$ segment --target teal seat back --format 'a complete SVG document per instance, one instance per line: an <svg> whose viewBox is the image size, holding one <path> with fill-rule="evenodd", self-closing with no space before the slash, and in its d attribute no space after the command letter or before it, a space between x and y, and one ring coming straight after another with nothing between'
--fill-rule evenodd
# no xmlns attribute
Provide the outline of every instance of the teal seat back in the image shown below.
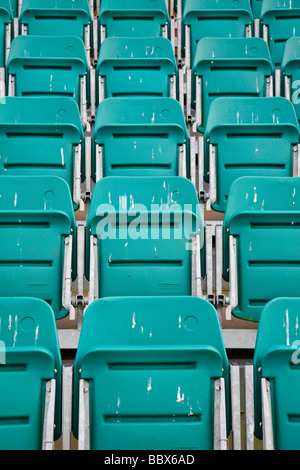
<svg viewBox="0 0 300 470"><path fill-rule="evenodd" d="M268 37L268 43L273 63L275 68L280 68L283 57L285 44L288 39L296 36L300 36L300 6L298 0L291 0L287 2L284 0L264 0L262 5L261 14L261 22L268 27L269 32Z"/></svg>
<svg viewBox="0 0 300 470"><path fill-rule="evenodd" d="M183 27L183 48L185 43L185 37L184 30L185 26L189 26L191 38L190 42L191 58L191 66L196 54L197 45L200 40L207 37L224 38L242 38L246 36L246 27L252 23L253 19L249 0L241 0L238 2L229 2L225 0L185 0L184 4L182 21Z"/></svg>
<svg viewBox="0 0 300 470"><path fill-rule="evenodd" d="M0 11L0 36L1 40L0 55L0 67L5 67L6 63L6 28L8 24L12 24L12 11L10 3L10 0L3 0L2 2L1 0ZM12 27L12 31L13 33L13 29Z"/></svg>
<svg viewBox="0 0 300 470"><path fill-rule="evenodd" d="M165 0L153 0L150 2L142 2L139 0L128 0L125 2L122 0L116 0L112 2L109 0L102 0L100 6L100 10L98 18L99 30L101 26L105 28L106 37L157 37L162 36L162 28L166 25L168 25L170 20Z"/></svg>
<svg viewBox="0 0 300 470"><path fill-rule="evenodd" d="M203 299L182 297L147 298L118 298L95 301L86 312L74 367L74 435L78 433L78 379L91 380L90 413L90 434L91 449L213 449L214 378L225 377L228 412L229 408L228 381L228 362L216 313L212 305Z"/></svg>
<svg viewBox="0 0 300 470"><path fill-rule="evenodd" d="M138 41L133 38L108 38L103 41L100 50L99 59L97 64L96 75L101 76L104 80L104 92L105 98L112 97L170 97L170 78L177 75L177 67L174 52L170 41L165 38L154 37L152 38L140 38Z"/></svg>
<svg viewBox="0 0 300 470"><path fill-rule="evenodd" d="M0 406L0 450L41 450L42 446L46 381L56 379L55 422L55 441L59 438L61 433L62 379L62 363L54 315L50 307L43 301L31 298L0 298L0 314L1 328L0 337L1 345L0 378L1 397Z"/></svg>
<svg viewBox="0 0 300 470"><path fill-rule="evenodd" d="M291 100L294 106L296 113L298 121L300 122L300 98L299 100L300 92L300 71L299 73L300 55L299 51L300 45L300 38L298 37L288 39L285 45L282 63L282 75L289 78L290 84L290 90Z"/></svg>
<svg viewBox="0 0 300 470"><path fill-rule="evenodd" d="M203 248L204 228L195 187L188 179L180 177L131 177L107 177L99 180L94 189L87 222L86 251L86 274L89 278L90 243L89 235L98 236L98 253L99 297L141 295L191 295L191 267L192 253L190 244L193 234L200 233Z"/></svg>
<svg viewBox="0 0 300 470"><path fill-rule="evenodd" d="M45 175L58 176L66 180L73 195L75 147L81 144L84 151L84 136L78 107L72 98L55 98L7 97L0 99L0 144L1 148L0 163L0 175ZM82 177L84 177L84 158L82 158ZM74 209L78 205L74 203Z"/></svg>
<svg viewBox="0 0 300 470"><path fill-rule="evenodd" d="M223 98L215 99L211 104L205 133L206 151L206 177L208 181L209 163L209 144L214 146L217 155L216 162L217 201L211 206L215 210L225 213L229 191L233 181L242 176L277 176L289 177L293 176L294 147L299 141L299 126L292 103L287 99L279 97L270 98Z"/></svg>
<svg viewBox="0 0 300 470"><path fill-rule="evenodd" d="M262 439L262 431L259 424L262 420L261 403L261 379L265 378L270 381L271 393L274 440L275 450L300 450L300 430L299 423L300 407L298 398L300 385L299 350L299 312L300 302L299 298L277 298L267 304L263 310L260 319L253 361L254 371L255 422L255 432L258 438Z"/></svg>
<svg viewBox="0 0 300 470"><path fill-rule="evenodd" d="M196 77L202 78L202 124L198 130L203 130L207 122L210 106L214 99L222 97L264 97L266 94L266 80L273 72L272 63L267 45L263 39L259 38L235 38L231 39L217 38L204 38L198 43L196 55L193 67L192 104L196 98Z"/></svg>
<svg viewBox="0 0 300 470"><path fill-rule="evenodd" d="M84 42L85 40L85 30L86 26L90 26L91 30L91 40L92 38L92 19L90 10L88 0L65 0L58 2L55 0L43 0L42 4L39 0L23 0L22 7L20 14L20 24L25 25L27 29L27 34L38 36L75 36L79 38Z"/></svg>
<svg viewBox="0 0 300 470"><path fill-rule="evenodd" d="M186 145L187 165L187 174L189 174L189 139L182 109L178 101L171 98L107 98L101 102L98 108L93 135L93 178L95 174L96 145L102 146L103 170L104 176L177 176L179 172L179 160L180 146Z"/></svg>
<svg viewBox="0 0 300 470"><path fill-rule="evenodd" d="M223 277L228 280L229 256L229 235L236 237L237 255L238 305L233 312L233 316L258 322L261 311L267 302L277 297L295 297L300 296L300 290L298 280L300 261L300 253L299 234L300 220L299 197L300 192L299 179L294 177L241 177L233 183L230 190L224 221L224 256Z"/></svg>
<svg viewBox="0 0 300 470"><path fill-rule="evenodd" d="M15 95L26 97L34 96L53 97L69 97L75 100L79 107L80 104L80 85L82 76L87 76L87 83L89 83L89 69L83 42L78 38L74 36L66 37L65 36L57 37L18 36L12 42L7 65L7 75L11 75L15 76Z"/></svg>
<svg viewBox="0 0 300 470"><path fill-rule="evenodd" d="M34 176L0 176L0 238L2 247L0 257L0 297L14 296L19 297L36 297L45 300L52 308L57 319L66 316L67 312L62 306L62 287L64 260L64 237L73 234L73 277L76 278L76 224L69 187L65 181L58 177Z"/></svg>

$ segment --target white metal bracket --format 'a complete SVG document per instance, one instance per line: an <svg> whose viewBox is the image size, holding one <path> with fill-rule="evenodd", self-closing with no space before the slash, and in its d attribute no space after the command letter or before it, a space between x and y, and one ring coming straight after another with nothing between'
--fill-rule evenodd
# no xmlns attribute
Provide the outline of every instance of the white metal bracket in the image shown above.
<svg viewBox="0 0 300 470"><path fill-rule="evenodd" d="M263 446L264 450L274 450L274 446L273 423L272 415L271 394L271 390L270 381L262 377L261 382L261 389L262 411L262 418L263 440Z"/></svg>

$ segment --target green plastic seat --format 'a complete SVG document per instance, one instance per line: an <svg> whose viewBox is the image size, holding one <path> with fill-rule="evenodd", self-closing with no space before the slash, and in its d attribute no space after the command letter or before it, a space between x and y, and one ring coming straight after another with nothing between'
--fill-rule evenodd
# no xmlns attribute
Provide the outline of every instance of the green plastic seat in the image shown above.
<svg viewBox="0 0 300 470"><path fill-rule="evenodd" d="M113 0L101 0L100 9L98 17L99 33L102 27L105 31L105 37L158 37L164 34L168 35L169 24L170 20L165 0L151 0L146 1L134 0ZM166 27L166 33L163 32Z"/></svg>
<svg viewBox="0 0 300 470"><path fill-rule="evenodd" d="M0 403L0 450L42 450L44 437L43 432L45 405L46 382L55 379L56 383L55 398L55 421L54 440L58 439L61 433L62 383L62 362L55 320L53 312L49 306L41 300L32 298L10 298L2 297L0 301L0 319L1 325L0 340L1 344L0 379L1 398Z"/></svg>
<svg viewBox="0 0 300 470"><path fill-rule="evenodd" d="M48 37L26 36L18 36L12 42L7 65L7 83L10 75L14 77L15 96L32 97L68 97L74 99L81 110L81 77L86 77L86 89L87 107L90 103L89 96L89 68L83 42L78 38L74 36Z"/></svg>
<svg viewBox="0 0 300 470"><path fill-rule="evenodd" d="M74 202L75 211L81 202L81 195L76 187L76 177L84 179L84 136L78 107L72 99L63 97L59 98L55 97L51 99L40 97L8 97L0 99L0 145L1 149L0 162L0 175L48 175L61 177L68 183ZM81 158L81 167L76 170L77 152Z"/></svg>
<svg viewBox="0 0 300 470"><path fill-rule="evenodd" d="M187 176L189 175L189 138L181 106L178 101L171 98L107 98L100 103L97 112L93 135L93 177L96 182L97 165L96 163L100 149L102 154L102 176L175 176L180 174L180 151L185 151L185 164Z"/></svg>
<svg viewBox="0 0 300 470"><path fill-rule="evenodd" d="M203 132L207 123L210 106L214 99L222 97L262 97L266 96L267 80L273 73L272 63L267 45L263 39L259 38L203 38L198 44L192 71L192 105L196 101L196 107L200 106L202 118L200 122L196 121L199 131ZM201 92L202 100L196 100L196 92L197 79L201 78Z"/></svg>
<svg viewBox="0 0 300 470"><path fill-rule="evenodd" d="M155 297L102 299L93 303L85 314L74 367L74 406L73 433L78 436L78 405L79 383L82 379L90 382L90 449L95 450L139 449L143 450L180 449L214 449L214 379L224 377L226 387L228 431L230 427L228 386L229 367L216 312L212 305L203 299L188 297Z"/></svg>
<svg viewBox="0 0 300 470"><path fill-rule="evenodd" d="M57 0L43 0L41 3L40 0L23 0L20 15L20 23L22 27L26 26L26 34L37 36L76 36L85 42L86 38L86 28L90 28L90 44L93 45L92 36L92 27L93 23L88 0L60 0L58 3Z"/></svg>
<svg viewBox="0 0 300 470"><path fill-rule="evenodd" d="M290 39L286 41L282 63L281 72L284 77L289 80L289 84L285 84L285 90L281 90L286 93L285 94L292 102L294 106L297 116L299 123L300 121L300 98L299 100L300 92L299 82L300 78L299 68L300 60L300 37L290 38Z"/></svg>
<svg viewBox="0 0 300 470"><path fill-rule="evenodd" d="M208 37L223 38L241 38L246 36L246 28L253 22L252 12L249 0L241 0L238 2L234 2L226 0L185 0L184 4L182 22L182 37L183 41L182 48L186 47L185 28L189 26L190 32L190 47L191 65L192 67L196 52L198 42L202 39Z"/></svg>
<svg viewBox="0 0 300 470"><path fill-rule="evenodd" d="M86 228L86 275L90 282L90 291L91 301L95 298L117 296L192 295L194 272L192 241L199 244L194 250L195 263L199 265L197 279L204 275L203 260L199 259L204 250L204 227L196 190L192 182L183 177L107 177L99 180L94 188Z"/></svg>
<svg viewBox="0 0 300 470"><path fill-rule="evenodd" d="M267 28L268 32L267 39L273 63L275 68L280 68L283 57L285 44L288 39L296 36L300 36L300 5L298 0L291 0L287 2L284 0L263 0L260 19L263 26Z"/></svg>
<svg viewBox="0 0 300 470"><path fill-rule="evenodd" d="M258 438L262 439L262 430L259 424L262 420L261 379L266 379L270 382L272 409L274 450L300 450L300 440L299 417L300 413L299 398L300 379L299 374L299 318L300 298L276 298L267 304L263 310L260 319L253 361L254 375L255 431Z"/></svg>
<svg viewBox="0 0 300 470"><path fill-rule="evenodd" d="M0 9L0 36L1 40L0 55L0 67L5 67L6 65L6 36L7 26L10 25L11 30L11 34L13 34L13 29L12 24L13 18L10 0L1 0Z"/></svg>
<svg viewBox="0 0 300 470"><path fill-rule="evenodd" d="M96 71L97 80L103 80L103 97L170 97L171 93L171 87L170 80L175 78L175 95L176 93L176 81L178 72L174 53L171 42L168 39L159 37L139 38L139 40L132 38L108 38L104 40L101 46Z"/></svg>
<svg viewBox="0 0 300 470"><path fill-rule="evenodd" d="M293 177L252 177L240 177L232 184L229 194L224 220L224 251L223 276L225 280L229 280L228 268L232 273L236 265L237 273L237 286L238 302L232 313L236 317L258 322L263 308L269 301L277 297L300 297L300 289L298 281L300 258L299 240L300 210L299 204L300 184L299 178ZM237 260L229 263L229 242L232 235L236 240Z"/></svg>
<svg viewBox="0 0 300 470"><path fill-rule="evenodd" d="M0 297L14 296L19 297L34 297L43 299L52 307L56 319L66 317L71 311L63 293L63 288L70 279L71 274L68 269L68 263L72 268L72 280L76 279L76 224L70 191L66 181L56 176L0 176L0 240L2 249L0 255Z"/></svg>
<svg viewBox="0 0 300 470"><path fill-rule="evenodd" d="M216 188L216 198L212 205L213 209L220 212L225 212L227 204L228 195L233 181L242 176L276 176L291 177L294 173L294 156L299 140L299 126L292 103L287 99L279 97L270 98L217 98L211 104L206 128L204 141L206 145L205 158L205 172L206 180L210 182L210 189ZM210 162L215 168L215 178L211 177ZM216 157L211 156L213 147Z"/></svg>

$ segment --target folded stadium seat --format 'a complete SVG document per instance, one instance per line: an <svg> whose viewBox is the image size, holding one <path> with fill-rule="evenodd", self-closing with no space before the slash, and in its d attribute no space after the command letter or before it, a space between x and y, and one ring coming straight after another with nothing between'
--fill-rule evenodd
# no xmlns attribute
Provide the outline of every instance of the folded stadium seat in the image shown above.
<svg viewBox="0 0 300 470"><path fill-rule="evenodd" d="M300 98L300 74L299 70L300 60L300 37L294 37L296 38L291 38L286 42L284 52L282 64L281 69L281 74L284 79L282 89L282 94L293 103L297 116L299 123L300 121Z"/></svg>
<svg viewBox="0 0 300 470"><path fill-rule="evenodd" d="M84 42L89 63L90 61L90 54L93 43L93 22L88 0L61 0L58 2L54 0L22 0L22 6L19 19L20 23L20 33L37 36L75 36L79 38Z"/></svg>
<svg viewBox="0 0 300 470"><path fill-rule="evenodd" d="M205 178L209 185L207 205L208 211L211 207L216 211L225 212L229 192L232 182L242 176L299 176L298 161L299 129L297 118L292 103L283 97L275 97L265 98L220 98L213 101L211 105L204 136L205 148Z"/></svg>
<svg viewBox="0 0 300 470"><path fill-rule="evenodd" d="M10 298L2 297L0 301L1 338L0 345L0 386L1 390L0 413L0 450L54 450L54 441L60 437L61 430L62 388L62 362L54 315L52 310L43 300L31 298Z"/></svg>
<svg viewBox="0 0 300 470"><path fill-rule="evenodd" d="M5 73L5 69L10 48L13 35L13 29L12 25L13 19L11 7L10 0L2 0L0 6L0 36L1 40L0 55L0 97L5 96L6 80Z"/></svg>
<svg viewBox="0 0 300 470"><path fill-rule="evenodd" d="M254 25L253 30L254 36L259 37L260 37L260 18L263 1L264 0L250 0L251 2L251 7L253 15L253 23Z"/></svg>
<svg viewBox="0 0 300 470"><path fill-rule="evenodd" d="M300 440L299 417L300 413L299 404L299 319L300 298L277 298L267 304L261 313L253 361L254 383L255 425L255 433L258 438L263 439L264 450L300 450Z"/></svg>
<svg viewBox="0 0 300 470"><path fill-rule="evenodd" d="M96 118L92 140L93 144L92 160L93 164L92 176L95 182L105 176L180 176L189 177L190 172L189 151L189 139L182 109L178 101L171 98L107 98L100 103Z"/></svg>
<svg viewBox="0 0 300 470"><path fill-rule="evenodd" d="M82 121L84 126L88 127L87 116L87 109L90 105L89 88L89 69L83 43L80 39L74 36L66 37L49 37L27 36L18 36L12 42L7 64L8 96L37 97L69 97L73 98L79 107Z"/></svg>
<svg viewBox="0 0 300 470"><path fill-rule="evenodd" d="M70 319L74 319L74 308L71 304L72 280L76 280L76 224L70 191L66 182L61 178L54 176L0 176L0 239L1 243L0 264L0 297L12 296L21 297L36 297L47 301L52 308L56 319L60 319L69 315Z"/></svg>
<svg viewBox="0 0 300 470"><path fill-rule="evenodd" d="M229 366L216 313L212 305L204 299L183 297L121 298L102 299L93 303L86 312L74 366L74 407L73 432L78 438L78 448L96 450L139 449L143 450L178 449L226 449L228 432L230 428L229 409Z"/></svg>
<svg viewBox="0 0 300 470"><path fill-rule="evenodd" d="M198 44L192 71L191 88L191 97L188 102L189 108L195 108L195 117L191 116L192 110L187 108L187 117L189 121L193 121L198 132L203 132L207 123L209 108L214 99L221 97L257 97L272 96L273 92L272 80L273 68L269 50L267 44L260 38L203 38Z"/></svg>
<svg viewBox="0 0 300 470"><path fill-rule="evenodd" d="M166 0L153 0L146 2L142 2L139 0L108 0L101 0L100 9L98 17L98 30L100 35L99 40L101 44L106 37L157 37L162 36L168 38L169 24L170 20L166 3Z"/></svg>
<svg viewBox="0 0 300 470"><path fill-rule="evenodd" d="M97 92L97 104L107 97L168 97L177 98L177 74L178 72L174 53L171 42L165 38L156 37L150 38L140 38L137 40L133 38L108 38L102 43L96 70Z"/></svg>
<svg viewBox="0 0 300 470"><path fill-rule="evenodd" d="M284 48L287 40L293 37L300 36L300 4L298 0L289 0L288 2L284 0L263 0L261 12L261 24L262 29L261 34L269 46L272 59L275 70L275 94L280 97L281 89L281 66L284 52Z"/></svg>
<svg viewBox="0 0 300 470"><path fill-rule="evenodd" d="M6 97L0 99L0 145L1 149L0 162L0 175L52 175L59 176L67 181L73 198L74 210L84 210L84 203L81 192L81 183L84 179L84 135L78 108L73 99L64 97L56 98Z"/></svg>
<svg viewBox="0 0 300 470"><path fill-rule="evenodd" d="M259 19L260 17L261 10L262 6L263 0L251 0L251 7L253 14L254 19Z"/></svg>
<svg viewBox="0 0 300 470"><path fill-rule="evenodd" d="M89 281L89 304L99 297L126 296L202 295L201 277L204 277L204 227L195 187L188 179L180 177L131 177L107 177L98 181L94 188L86 228L86 276Z"/></svg>
<svg viewBox="0 0 300 470"><path fill-rule="evenodd" d="M187 69L191 69L195 57L197 45L202 38L209 37L230 38L252 36L252 23L253 19L252 12L249 0L240 0L236 2L225 0L184 0L181 26L182 30L182 48L185 52L185 65ZM179 46L177 51L181 53Z"/></svg>
<svg viewBox="0 0 300 470"><path fill-rule="evenodd" d="M266 303L277 297L295 297L300 296L300 290L298 281L300 253L299 235L300 213L299 207L300 179L293 177L242 177L235 181L230 189L224 222L223 278L228 281L230 289L227 312L229 319L231 312L236 317L257 322L259 321L261 312Z"/></svg>

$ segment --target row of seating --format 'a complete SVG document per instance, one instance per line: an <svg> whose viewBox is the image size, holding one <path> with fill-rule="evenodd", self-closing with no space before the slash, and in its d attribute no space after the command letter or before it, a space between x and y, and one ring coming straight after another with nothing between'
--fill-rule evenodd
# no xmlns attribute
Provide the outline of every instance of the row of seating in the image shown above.
<svg viewBox="0 0 300 470"><path fill-rule="evenodd" d="M224 346L219 323L214 308L206 300L190 297L136 297L100 299L87 309L74 367L73 406L65 407L65 367L62 363L54 316L50 307L43 300L33 299L0 298L2 336L0 369L1 387L0 411L1 415L0 439L1 449L52 449L54 440L60 436L64 420L72 421L74 435L78 438L78 450L153 450L178 449L193 450L228 449L228 437L233 425L234 387L233 372L235 366L230 366ZM299 402L297 398L299 363L298 315L300 298L277 298L265 306L259 325L254 357L253 415L256 427L247 431L249 439L253 430L258 438L264 438L264 449L291 450L299 449ZM239 428L233 428L233 432L240 433ZM246 419L251 416L248 409Z"/></svg>
<svg viewBox="0 0 300 470"><path fill-rule="evenodd" d="M197 76L197 69L200 67L199 62L208 61L213 58L213 63L214 61L225 57L222 55L219 57L217 52L215 57L214 47L218 48L218 44L211 48L212 44L208 41L202 42L202 39L207 39L213 37L214 33L211 27L211 23L217 25L218 31L217 37L229 38L241 38L245 37L245 31L239 34L234 32L234 26L230 26L232 19L227 12L238 11L243 15L247 9L251 9L248 0L245 5L221 5L217 2L209 7L205 3L202 5L197 2L194 5L193 0L191 0L191 5L186 1L185 9L190 12L197 24L199 14L202 26L208 12L214 16L206 18L209 26L209 32L200 27L201 36L196 38L192 43L195 44L192 58L186 66L192 70ZM93 21L91 19L89 6L87 0L82 4L66 3L61 9L67 16L62 16L60 9L55 8L56 16L49 15L49 10L51 6L51 1L42 9L36 0L28 0L23 2L21 18L27 13L30 18L33 18L33 23L42 24L42 29L40 26L36 29L32 27L32 33L28 24L29 18L25 26L26 31L20 30L24 33L35 36L56 35L58 31L64 31L65 36L71 35L75 36L85 43L87 53L89 60L91 52L90 49L91 41L87 42L84 38L82 21L80 21L80 13L85 12L86 19L85 22L92 26ZM295 46L296 42L294 41L285 48L289 38L294 38L297 34L295 27L290 32L290 22L285 20L290 18L292 14L297 15L297 6L285 3L281 4L275 1L273 7L266 4L263 9L269 11L273 8L274 11L283 10L281 18L284 20L283 25L279 25L279 29L285 39L275 39L272 32L272 39L280 49L283 57L279 64L273 58L272 46L266 41L269 47L265 51L261 45L257 46L258 42L246 43L245 51L239 50L238 45L236 52L233 51L233 57L229 56L229 59L235 58L237 61L245 59L245 54L251 56L246 59L253 60L264 59L270 63L270 70L266 76L271 77L273 68L276 69L282 64L284 65L279 77L289 77L285 82L286 91L282 90L281 80L277 80L275 90L277 95L284 93L290 95L291 91L290 75L288 75L289 71L290 63L294 61L297 56L295 56ZM145 24L156 24L154 12L160 13L164 12L164 17L167 18L168 12L167 13L165 2L161 0L161 4L151 5L151 9L148 5L138 9L142 12L140 17L135 13L138 16L132 16L134 11L137 12L137 6L133 0L129 11L131 15L129 18L131 22L136 21L138 25L141 23L143 24L143 31L141 27L131 28L134 30L131 36L128 30L128 22L123 20L121 23L118 19L118 15L124 18L127 14L124 6L118 5L111 6L108 2L102 2L98 18L109 18L113 25L112 29L103 24L103 28L108 28L108 34L102 35L101 48L100 61L114 57L115 49L110 42L102 49L102 42L104 38L121 37L125 36L132 39L138 36L150 36L158 39L159 35L155 30L145 31ZM257 85L255 90L242 90L238 93L252 93L261 95L262 89ZM161 46L148 44L146 48L148 53L152 45L157 55L157 52ZM106 71L107 63L102 73L100 64L98 68L98 76L102 76ZM122 48L118 52L117 58L127 58L123 55ZM98 62L97 45L94 52L94 61ZM130 50L133 57L139 57L138 52ZM167 56L173 61L172 53L167 50ZM74 21L75 27L70 28L70 18ZM77 51L75 47L76 53L82 58L82 51ZM70 49L75 46L70 45L67 48L70 55ZM295 19L296 22L297 16L292 16L293 19L292 24ZM221 49L223 49L225 43L221 42ZM222 91L215 91L218 95L222 94ZM194 28L197 32L199 29L194 24ZM127 51L128 45L129 44L123 44ZM191 93L195 95L195 86ZM18 35L20 32L17 27L16 34ZM233 21L234 25L239 24L239 22ZM293 76L293 84L297 78ZM191 105L193 106L194 100L192 97ZM40 50L38 55L44 55ZM29 45L29 49L36 47ZM57 58L61 54L57 51ZM124 31L122 27L127 24ZM175 50L174 40L172 46ZM23 54L18 48L17 52ZM125 93L130 93L130 88ZM163 55L166 54L166 50L164 50ZM224 32L220 25L224 27ZM286 49L286 53L284 55L284 49ZM189 57L191 54L185 54ZM278 78L278 72L275 76ZM201 47L198 46L200 41ZM107 55L109 52L112 56ZM285 26L288 25L286 31ZM204 16L201 16L201 11ZM141 57L144 58L144 53ZM258 87L261 90L258 92ZM263 88L263 93L266 91ZM235 53L238 55L235 57Z"/></svg>

